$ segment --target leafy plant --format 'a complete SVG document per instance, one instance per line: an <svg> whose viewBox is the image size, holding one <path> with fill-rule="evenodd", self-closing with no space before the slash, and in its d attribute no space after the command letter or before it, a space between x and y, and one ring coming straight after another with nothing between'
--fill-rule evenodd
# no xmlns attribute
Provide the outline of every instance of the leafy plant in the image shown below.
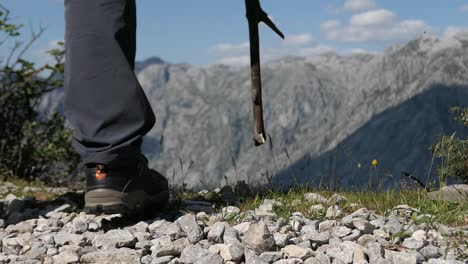
<svg viewBox="0 0 468 264"><path fill-rule="evenodd" d="M24 54L39 37L44 32L44 28L40 28L38 32L32 32L32 38L26 43L17 40L20 36L20 30L23 26L10 23L9 11L0 4L0 45L5 45L12 42L15 44L6 60L2 59L0 69L0 173L4 178L15 177L29 179L40 178L44 180L65 179L75 167L79 158L71 146L72 132L65 127L63 117L57 113L50 116L40 117L38 110L38 106L45 93L64 86L61 77L64 73L64 57L63 42L58 42L58 47L47 52L54 60L53 65L46 64L38 67L32 62L25 59Z"/></svg>
<svg viewBox="0 0 468 264"><path fill-rule="evenodd" d="M455 133L449 136L442 136L437 143L431 146L434 156L441 159L441 165L438 170L440 178L440 182L445 182L447 177L452 176L459 178L464 182L468 184L468 139L457 138ZM458 115L454 118L457 120L463 122L464 125L468 127L468 108L453 107L449 110Z"/></svg>

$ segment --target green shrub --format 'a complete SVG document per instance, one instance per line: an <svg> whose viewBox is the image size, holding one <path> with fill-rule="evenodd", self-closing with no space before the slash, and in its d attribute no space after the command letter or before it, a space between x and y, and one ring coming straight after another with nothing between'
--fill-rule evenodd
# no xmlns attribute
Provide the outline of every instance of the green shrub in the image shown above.
<svg viewBox="0 0 468 264"><path fill-rule="evenodd" d="M435 157L440 158L441 160L441 164L438 170L441 182L446 181L447 177L451 176L459 178L465 183L468 183L468 139L463 139L456 137L455 133L450 136L442 136L436 144L431 147ZM468 108L453 107L449 110L457 115L455 119L462 122L466 126L468 126Z"/></svg>
<svg viewBox="0 0 468 264"><path fill-rule="evenodd" d="M22 26L9 23L9 11L0 6L0 33L1 45L15 43L7 58L2 58L0 67L0 175L5 179L9 177L16 177L28 179L38 178L48 180L66 178L75 167L78 161L78 157L71 146L72 132L64 126L64 118L57 113L50 116L40 117L37 108L44 94L64 85L61 76L63 76L64 71L63 57L64 59L63 43L59 43L59 47L48 52L56 62L52 65L47 64L37 68L34 63L22 58L31 45L42 33L44 29L40 29L38 33L33 33L31 40L23 45L18 40Z"/></svg>

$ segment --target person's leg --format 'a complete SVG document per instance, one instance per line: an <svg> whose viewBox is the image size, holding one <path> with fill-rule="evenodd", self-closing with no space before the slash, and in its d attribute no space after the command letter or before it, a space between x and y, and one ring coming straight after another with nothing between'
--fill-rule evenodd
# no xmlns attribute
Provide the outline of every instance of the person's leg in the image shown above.
<svg viewBox="0 0 468 264"><path fill-rule="evenodd" d="M81 156L86 178L85 211L89 213L130 213L141 212L143 208L150 211L160 206L164 206L169 198L168 185L167 180L159 173L148 168L147 160L140 152L142 137L151 129L155 122L155 117L149 103L134 74L136 19L135 0L65 0L66 35L65 40L66 55L65 68L65 113L75 130L74 147Z"/></svg>
<svg viewBox="0 0 468 264"><path fill-rule="evenodd" d="M127 166L138 159L143 136L151 129L155 122L155 117L151 107L134 73L135 48L136 36L136 15L135 0L65 0L65 18L66 24L65 45L66 51L65 74L65 114L76 131L73 144L76 150L81 156L83 164L95 163L107 165L111 167Z"/></svg>

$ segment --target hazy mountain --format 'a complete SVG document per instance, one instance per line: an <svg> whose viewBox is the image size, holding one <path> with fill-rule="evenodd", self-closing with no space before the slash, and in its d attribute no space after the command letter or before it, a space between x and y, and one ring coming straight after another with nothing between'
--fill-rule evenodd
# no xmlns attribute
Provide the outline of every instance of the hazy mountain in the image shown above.
<svg viewBox="0 0 468 264"><path fill-rule="evenodd" d="M431 160L428 147L438 135L452 133L457 130L459 135L468 135L468 131L453 121L447 109L453 105L468 106L468 34L459 34L444 39L420 38L401 46L394 46L379 54L358 54L346 56L330 53L311 58L291 57L262 64L264 110L266 130L273 140L274 157L268 145L254 147L252 139L252 112L249 68L220 65L197 67L184 64L169 64L159 59L137 64L137 74L157 117L157 123L144 142L144 150L154 167L164 172L171 180L174 171L176 185L182 181L180 164L182 160L185 181L190 186L216 186L224 182L224 175L233 181L238 177L254 183L266 178L260 174L267 171L282 182L289 181L295 176L298 180L310 179L317 184L322 175L327 183L326 177L333 171L341 184L360 185L367 183L370 163L374 158L379 160L379 168L386 168L399 180L400 171L408 171L423 179ZM159 142L164 135L162 150Z"/></svg>

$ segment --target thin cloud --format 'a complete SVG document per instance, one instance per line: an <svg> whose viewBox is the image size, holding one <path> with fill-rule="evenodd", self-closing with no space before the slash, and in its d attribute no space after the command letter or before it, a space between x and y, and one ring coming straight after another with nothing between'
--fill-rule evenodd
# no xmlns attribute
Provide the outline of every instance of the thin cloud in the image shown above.
<svg viewBox="0 0 468 264"><path fill-rule="evenodd" d="M468 33L468 27L452 26L448 26L443 33L443 37L445 38L449 38L454 36L460 33Z"/></svg>
<svg viewBox="0 0 468 264"><path fill-rule="evenodd" d="M329 20L324 22L320 24L321 29L325 30L329 30L337 27L340 26L341 22L338 20Z"/></svg>
<svg viewBox="0 0 468 264"><path fill-rule="evenodd" d="M262 45L261 52L262 61L266 61L278 59L285 56L299 56L314 52L310 51L308 46L314 41L314 37L310 34L306 33L299 34L287 35L285 40L271 43L274 46L268 46ZM246 65L250 63L249 44L247 41L242 43L235 44L229 43L224 43L218 44L210 48L209 51L213 52L218 58L215 59L216 63L232 65Z"/></svg>
<svg viewBox="0 0 468 264"><path fill-rule="evenodd" d="M354 48L349 51L349 53L353 55L360 54L378 54L378 52L372 51L366 49L360 48Z"/></svg>
<svg viewBox="0 0 468 264"><path fill-rule="evenodd" d="M376 7L376 3L374 1L370 0L347 0L344 5L344 9L350 11L359 11L371 9Z"/></svg>
<svg viewBox="0 0 468 264"><path fill-rule="evenodd" d="M378 9L360 13L352 16L348 24L326 30L327 38L335 41L346 42L354 42L358 43L367 42L375 42L387 44L397 41L401 41L410 39L431 31L432 31L431 27L422 20L402 20L398 19L397 15L390 11L385 9Z"/></svg>
<svg viewBox="0 0 468 264"><path fill-rule="evenodd" d="M211 48L210 50L217 53L239 53L248 51L250 46L249 42L243 42L238 44L222 43L218 44Z"/></svg>
<svg viewBox="0 0 468 264"><path fill-rule="evenodd" d="M51 40L53 41L49 41L48 43L48 47L49 51L51 49L59 48L60 46L57 44L62 41L56 40Z"/></svg>
<svg viewBox="0 0 468 264"><path fill-rule="evenodd" d="M285 45L294 46L301 46L309 43L313 41L314 39L312 35L308 34L300 34L296 35L289 35L285 37L284 43Z"/></svg>
<svg viewBox="0 0 468 264"><path fill-rule="evenodd" d="M392 24L395 19L395 14L388 10L384 9L377 9L379 10L375 10L369 11L355 15L352 16L350 20L350 25L353 26L363 27L370 26L375 26L388 25Z"/></svg>
<svg viewBox="0 0 468 264"><path fill-rule="evenodd" d="M468 12L468 5L465 5L461 7L461 11L466 12Z"/></svg>
<svg viewBox="0 0 468 264"><path fill-rule="evenodd" d="M35 48L31 54L32 57L34 62L38 65L50 64L54 63L53 57L49 54L47 52L51 50L59 47L58 43L61 42L58 40L51 40L44 46L37 49L36 50Z"/></svg>

